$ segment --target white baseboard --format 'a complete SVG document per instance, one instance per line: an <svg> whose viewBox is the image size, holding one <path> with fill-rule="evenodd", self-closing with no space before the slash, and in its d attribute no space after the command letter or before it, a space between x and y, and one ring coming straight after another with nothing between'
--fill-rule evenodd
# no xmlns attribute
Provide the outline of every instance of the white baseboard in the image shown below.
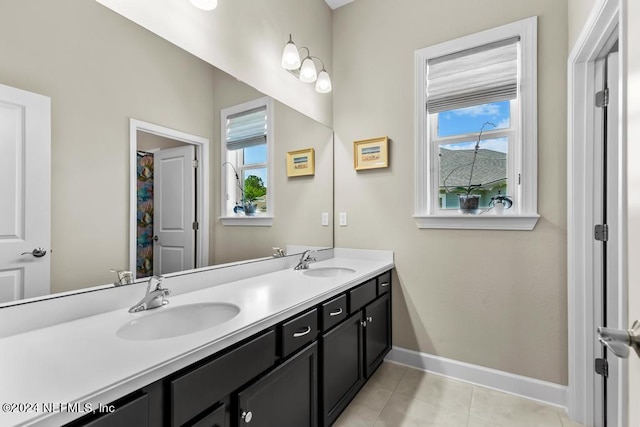
<svg viewBox="0 0 640 427"><path fill-rule="evenodd" d="M467 363L406 349L394 346L385 360L424 370L484 387L493 389L503 392L516 395L566 409L567 405L567 386L557 384Z"/></svg>

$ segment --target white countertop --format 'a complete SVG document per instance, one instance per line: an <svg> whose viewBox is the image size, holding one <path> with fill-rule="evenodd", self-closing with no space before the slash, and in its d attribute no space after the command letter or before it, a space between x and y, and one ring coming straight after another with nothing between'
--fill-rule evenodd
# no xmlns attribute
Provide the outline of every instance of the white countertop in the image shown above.
<svg viewBox="0 0 640 427"><path fill-rule="evenodd" d="M311 277L290 268L249 278L220 284L204 289L169 297L171 307L187 304L211 301L235 304L242 309L238 315L225 323L202 331L172 338L142 341L125 340L116 335L117 330L132 319L153 314L155 310L130 315L126 309L119 309L7 337L0 339L0 408L0 425L59 425L82 416L84 412L45 411L45 404L79 403L80 409L87 402L95 409L100 404L104 405L246 338L353 286L393 267L392 255L383 260L372 257L359 259L352 256L359 251L348 251L343 258L336 252L336 257L311 264L310 269L329 266L354 268L355 273L331 278ZM12 407L12 411L6 412L6 404L22 405ZM171 289L171 280L167 279L163 285ZM29 412L25 412L25 405L31 407ZM197 280L197 272L192 277Z"/></svg>

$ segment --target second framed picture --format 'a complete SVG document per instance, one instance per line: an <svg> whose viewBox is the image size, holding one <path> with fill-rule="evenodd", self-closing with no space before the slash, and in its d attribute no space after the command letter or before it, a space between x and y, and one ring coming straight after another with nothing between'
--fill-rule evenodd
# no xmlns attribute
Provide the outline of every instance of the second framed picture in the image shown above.
<svg viewBox="0 0 640 427"><path fill-rule="evenodd" d="M315 150L311 148L289 152L287 154L287 176L292 177L314 175L315 173Z"/></svg>
<svg viewBox="0 0 640 427"><path fill-rule="evenodd" d="M354 141L354 166L355 170L362 170L388 167L388 136L364 140Z"/></svg>

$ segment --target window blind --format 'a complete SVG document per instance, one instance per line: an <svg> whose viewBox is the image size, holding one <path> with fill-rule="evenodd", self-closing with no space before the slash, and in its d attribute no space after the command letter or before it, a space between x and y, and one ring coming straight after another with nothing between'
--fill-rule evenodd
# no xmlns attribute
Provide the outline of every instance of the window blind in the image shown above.
<svg viewBox="0 0 640 427"><path fill-rule="evenodd" d="M427 113L433 113L517 98L518 89L518 48L519 36L482 46L427 60Z"/></svg>
<svg viewBox="0 0 640 427"><path fill-rule="evenodd" d="M228 150L236 150L267 143L267 109L265 105L257 108L227 116L226 125L226 146Z"/></svg>

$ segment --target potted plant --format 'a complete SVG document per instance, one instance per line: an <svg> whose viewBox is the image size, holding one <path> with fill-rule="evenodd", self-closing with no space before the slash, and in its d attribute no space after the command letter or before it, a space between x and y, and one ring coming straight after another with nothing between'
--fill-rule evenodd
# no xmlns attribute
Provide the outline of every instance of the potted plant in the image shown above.
<svg viewBox="0 0 640 427"><path fill-rule="evenodd" d="M465 187L456 187L455 191L458 191L459 205L459 212L466 214L478 214L482 211L479 206L480 198L480 194L471 194L476 190L482 188L482 184L472 184L474 170L480 145L482 133L483 133L485 126L490 125L496 127L495 123L485 122L481 127L474 149L473 158L470 167L468 183ZM459 167L451 171L444 180L445 187L446 189L446 181Z"/></svg>

